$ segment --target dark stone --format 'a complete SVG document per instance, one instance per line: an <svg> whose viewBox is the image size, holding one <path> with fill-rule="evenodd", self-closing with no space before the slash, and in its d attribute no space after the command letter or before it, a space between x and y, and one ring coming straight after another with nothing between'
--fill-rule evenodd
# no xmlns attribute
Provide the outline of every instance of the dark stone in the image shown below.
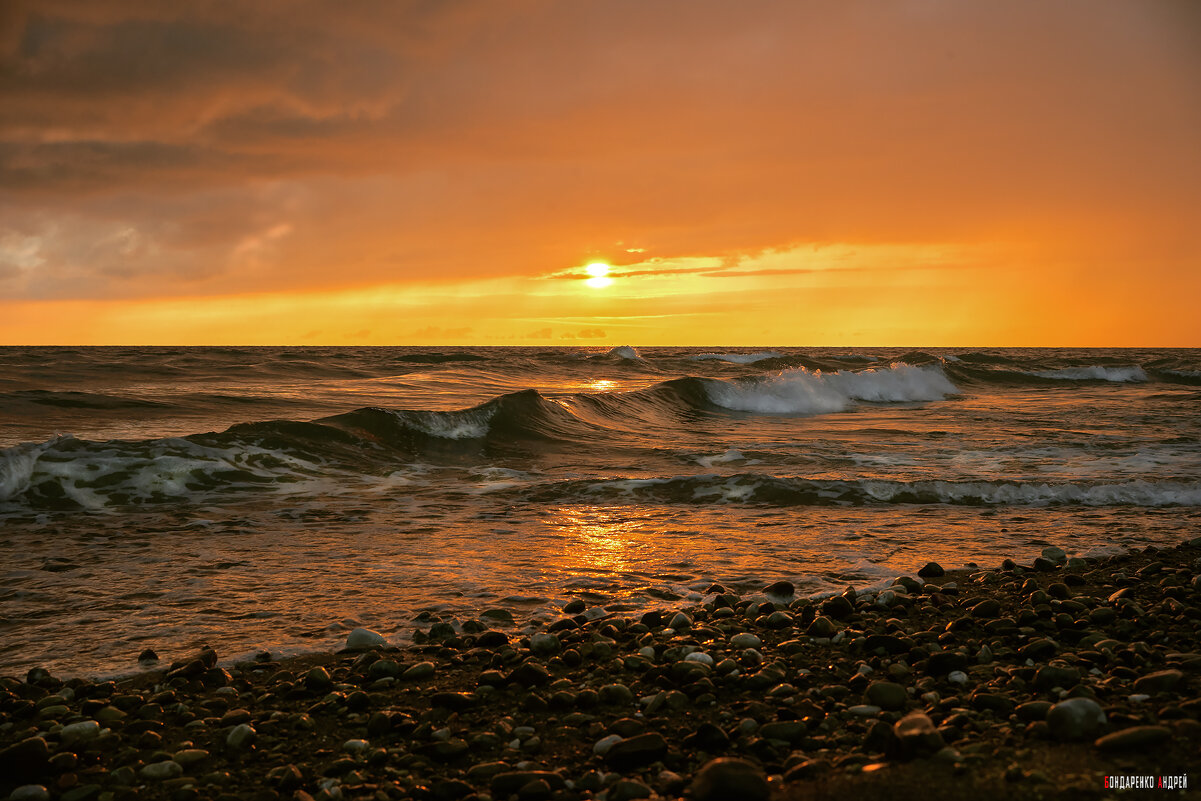
<svg viewBox="0 0 1201 801"><path fill-rule="evenodd" d="M972 695L970 700L973 707L977 709L990 710L1001 716L1007 716L1014 710L1015 706L1014 702L1009 698L1002 695L990 693L977 692Z"/></svg>
<svg viewBox="0 0 1201 801"><path fill-rule="evenodd" d="M159 658L156 652L152 649L149 648L142 651L139 655L137 659L140 662L158 661Z"/></svg>
<svg viewBox="0 0 1201 801"><path fill-rule="evenodd" d="M878 706L885 710L894 711L903 709L909 700L906 690L902 685L886 681L875 681L868 686L864 695L865 701L869 704Z"/></svg>
<svg viewBox="0 0 1201 801"><path fill-rule="evenodd" d="M942 736L929 717L922 712L913 712L897 721L893 728L901 753L907 757L926 756L936 753L945 746Z"/></svg>
<svg viewBox="0 0 1201 801"><path fill-rule="evenodd" d="M917 575L922 578L937 578L945 575L945 571L942 566L935 562L929 562L919 570Z"/></svg>
<svg viewBox="0 0 1201 801"><path fill-rule="evenodd" d="M985 618L994 618L1001 612L1001 605L999 601L995 599L986 599L971 607L970 612L971 616L978 619Z"/></svg>
<svg viewBox="0 0 1201 801"><path fill-rule="evenodd" d="M887 653L894 654L906 653L912 646L912 642L908 640L894 635L884 634L871 634L866 637L864 644L867 650L873 651L879 648L884 649Z"/></svg>
<svg viewBox="0 0 1201 801"><path fill-rule="evenodd" d="M968 665L967 657L959 652L942 650L930 654L927 660L927 673L936 676L944 676L955 670L965 670Z"/></svg>
<svg viewBox="0 0 1201 801"><path fill-rule="evenodd" d="M457 711L463 710L474 706L478 700L472 693L456 692L437 692L432 695L430 700L433 707L442 707Z"/></svg>
<svg viewBox="0 0 1201 801"><path fill-rule="evenodd" d="M650 798L653 794L652 790L642 782L631 779L620 779L608 790L607 798L613 801L632 801L633 799Z"/></svg>
<svg viewBox="0 0 1201 801"><path fill-rule="evenodd" d="M509 637L504 632L493 630L488 630L480 634L476 639L476 645L483 648L494 649L509 644Z"/></svg>
<svg viewBox="0 0 1201 801"><path fill-rule="evenodd" d="M1069 689L1079 683L1080 679L1079 670L1073 667L1062 667L1049 665L1039 668L1034 678L1034 687L1039 690L1048 690L1058 687L1065 689Z"/></svg>
<svg viewBox="0 0 1201 801"><path fill-rule="evenodd" d="M1164 670L1143 676L1134 682L1134 690L1138 693L1154 694L1172 690L1183 678L1184 674L1178 670Z"/></svg>
<svg viewBox="0 0 1201 801"><path fill-rule="evenodd" d="M683 742L686 747L691 750L702 750L712 753L725 751L730 745L730 739L726 732L712 722L704 722L697 727L696 731L686 737Z"/></svg>
<svg viewBox="0 0 1201 801"><path fill-rule="evenodd" d="M614 744L605 756L606 761L615 768L622 770L636 768L657 761L666 755L668 747L666 740L660 734L652 732L638 735L621 740Z"/></svg>
<svg viewBox="0 0 1201 801"><path fill-rule="evenodd" d="M697 773L690 787L690 793L693 801L768 801L770 793L768 784L761 769L753 763L739 758L722 757L707 762Z"/></svg>
<svg viewBox="0 0 1201 801"><path fill-rule="evenodd" d="M1056 643L1047 639L1038 639L1032 641L1019 649L1018 654L1021 659L1030 659L1035 662L1044 660L1055 654L1059 649Z"/></svg>
<svg viewBox="0 0 1201 801"><path fill-rule="evenodd" d="M854 611L853 605L844 596L834 596L825 600L820 607L822 614L838 620L844 620L850 617Z"/></svg>
<svg viewBox="0 0 1201 801"><path fill-rule="evenodd" d="M802 722L797 720L789 721L775 721L764 724L758 731L759 736L769 739L779 740L794 744L798 742L807 735L808 727Z"/></svg>
<svg viewBox="0 0 1201 801"><path fill-rule="evenodd" d="M540 780L545 782L553 790L563 789L565 785L563 778L556 773L548 771L506 771L494 775L490 784L491 794L495 797L504 797L516 793L529 784Z"/></svg>
<svg viewBox="0 0 1201 801"><path fill-rule="evenodd" d="M46 767L49 757L47 742L42 737L30 737L0 750L0 776L12 781L37 778L42 774Z"/></svg>
<svg viewBox="0 0 1201 801"><path fill-rule="evenodd" d="M778 596L787 598L795 595L795 587L791 582L785 581L779 581L765 587L763 591L765 594Z"/></svg>
<svg viewBox="0 0 1201 801"><path fill-rule="evenodd" d="M1095 741L1095 747L1104 751L1124 751L1139 750L1159 745L1168 741L1171 737L1171 730L1162 726L1143 725L1124 729L1104 736Z"/></svg>
<svg viewBox="0 0 1201 801"><path fill-rule="evenodd" d="M1041 572L1050 572L1056 570L1058 566L1056 562L1040 556L1034 559L1033 565L1034 569Z"/></svg>
<svg viewBox="0 0 1201 801"><path fill-rule="evenodd" d="M528 687L545 684L550 681L550 675L544 666L535 662L525 662L520 665L509 674L508 681Z"/></svg>
<svg viewBox="0 0 1201 801"><path fill-rule="evenodd" d="M443 779L434 783L432 790L434 797L437 801L453 801L456 799L462 798L475 792L475 788L466 782L458 779Z"/></svg>
<svg viewBox="0 0 1201 801"><path fill-rule="evenodd" d="M1020 720L1029 722L1045 720L1047 715L1053 704L1047 701L1030 701L1017 706L1015 712Z"/></svg>
<svg viewBox="0 0 1201 801"><path fill-rule="evenodd" d="M317 667L310 669L306 674L304 680L306 688L314 693L327 692L332 688L333 684L331 677L324 667Z"/></svg>

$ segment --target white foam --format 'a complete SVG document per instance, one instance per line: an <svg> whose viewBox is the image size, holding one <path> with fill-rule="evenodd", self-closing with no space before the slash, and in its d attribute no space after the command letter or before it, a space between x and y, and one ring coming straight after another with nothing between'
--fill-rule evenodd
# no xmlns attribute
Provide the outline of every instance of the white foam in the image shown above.
<svg viewBox="0 0 1201 801"><path fill-rule="evenodd" d="M695 461L702 467L711 467L715 464L723 464L738 461L745 461L746 457L737 449L731 448L721 454L697 457Z"/></svg>
<svg viewBox="0 0 1201 801"><path fill-rule="evenodd" d="M1038 506L1056 504L1095 506L1129 505L1147 507L1201 505L1201 484L1178 482L1158 482L1138 481L1091 485L1069 484L924 481L909 484L901 482L865 480L859 483L864 492L874 500L888 502L905 495L929 493L942 502L974 504Z"/></svg>
<svg viewBox="0 0 1201 801"><path fill-rule="evenodd" d="M608 355L617 358L633 360L641 360L641 356L635 348L631 346L617 346L608 351Z"/></svg>
<svg viewBox="0 0 1201 801"><path fill-rule="evenodd" d="M1110 367L1099 365L1054 370L1032 371L1030 375L1046 378L1065 380L1093 380L1106 381L1118 383L1143 382L1147 381L1148 377L1142 368L1136 365L1119 367Z"/></svg>
<svg viewBox="0 0 1201 801"><path fill-rule="evenodd" d="M394 413L405 423L431 436L453 440L482 438L488 434L491 421L497 410L496 405L457 411L399 411Z"/></svg>
<svg viewBox="0 0 1201 801"><path fill-rule="evenodd" d="M14 500L44 482L56 486L65 498L88 510L104 509L112 495L119 495L135 503L167 498L193 497L199 484L200 490L238 485L259 487L270 486L273 491L289 494L311 492L318 475L327 468L283 452L246 444L228 448L210 447L179 438L166 438L146 443L79 443L70 437L61 437L36 445L24 445L0 451L0 501ZM239 479L237 475L250 476L248 483Z"/></svg>
<svg viewBox="0 0 1201 801"><path fill-rule="evenodd" d="M960 392L936 365L918 366L896 363L887 368L872 368L860 371L841 370L833 373L814 371L803 368L785 371L771 378L736 382L717 380L707 380L705 387L711 401L731 410L784 414L817 414L841 412L851 408L855 401L882 402L907 402L940 400Z"/></svg>

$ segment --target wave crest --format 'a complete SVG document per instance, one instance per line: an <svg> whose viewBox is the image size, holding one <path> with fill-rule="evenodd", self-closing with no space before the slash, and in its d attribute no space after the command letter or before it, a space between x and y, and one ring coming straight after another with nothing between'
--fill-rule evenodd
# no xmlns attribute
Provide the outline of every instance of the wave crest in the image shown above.
<svg viewBox="0 0 1201 801"><path fill-rule="evenodd" d="M737 411L782 414L819 414L846 411L857 401L877 403L935 401L961 393L937 365L915 366L898 362L887 368L872 368L860 371L841 370L834 372L811 371L805 368L785 371L776 376L738 381L707 380L704 386L709 399L718 406Z"/></svg>

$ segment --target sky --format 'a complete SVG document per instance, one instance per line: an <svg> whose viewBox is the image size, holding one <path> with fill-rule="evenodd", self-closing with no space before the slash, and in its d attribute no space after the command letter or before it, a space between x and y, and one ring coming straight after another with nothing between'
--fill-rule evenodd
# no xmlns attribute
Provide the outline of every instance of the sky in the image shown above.
<svg viewBox="0 0 1201 801"><path fill-rule="evenodd" d="M208 2L7 0L0 4L0 344L1201 346L1201 4L1191 0L812 0L405 0ZM610 269L599 281L586 268L599 262Z"/></svg>

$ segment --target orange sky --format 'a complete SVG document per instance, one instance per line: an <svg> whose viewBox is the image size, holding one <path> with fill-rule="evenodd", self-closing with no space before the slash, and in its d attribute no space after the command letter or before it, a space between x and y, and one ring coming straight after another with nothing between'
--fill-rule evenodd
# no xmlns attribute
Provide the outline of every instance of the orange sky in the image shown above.
<svg viewBox="0 0 1201 801"><path fill-rule="evenodd" d="M1201 345L1201 3L1185 0L746 2L625 0L188 4L125 0L10 0L0 6L0 344L300 344ZM594 260L614 265L609 286L589 287L583 267Z"/></svg>

